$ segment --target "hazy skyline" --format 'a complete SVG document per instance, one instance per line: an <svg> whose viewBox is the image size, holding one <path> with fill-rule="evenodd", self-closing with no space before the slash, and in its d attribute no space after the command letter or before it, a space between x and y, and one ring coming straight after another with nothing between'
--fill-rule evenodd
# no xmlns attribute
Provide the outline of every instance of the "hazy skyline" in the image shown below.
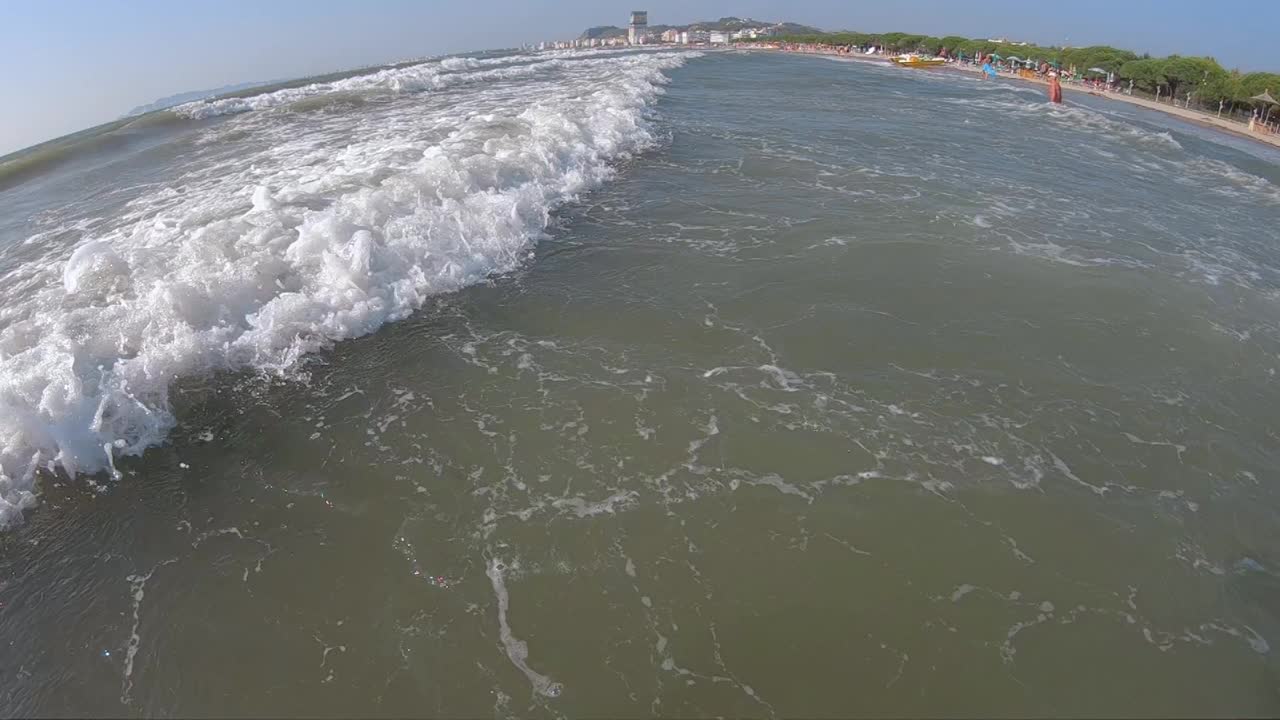
<svg viewBox="0 0 1280 720"><path fill-rule="evenodd" d="M892 4L846 0L646 0L619 2L612 0L486 0L482 2L295 0L254 3L235 0L206 4L105 0L52 0L44 3L8 2L6 21L0 27L7 67L0 69L6 111L0 121L0 155L114 119L132 108L168 95L250 81L295 77L406 58L512 46L549 39L570 39L591 25L623 25L632 6L649 10L651 24L681 24L729 15L810 24L827 30L900 31L980 37L1003 35L1045 44L1108 44L1154 54L1212 55L1229 68L1280 70L1271 34L1280 23L1280 3L1257 0L1226 0L1212 4L1188 0L1078 0L1062 5L1005 0L969 3L952 0L901 0Z"/></svg>

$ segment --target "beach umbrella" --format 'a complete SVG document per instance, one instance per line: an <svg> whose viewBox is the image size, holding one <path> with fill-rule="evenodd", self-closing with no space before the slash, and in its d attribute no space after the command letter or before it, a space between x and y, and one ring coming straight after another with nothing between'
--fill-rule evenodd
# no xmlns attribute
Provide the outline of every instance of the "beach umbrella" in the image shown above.
<svg viewBox="0 0 1280 720"><path fill-rule="evenodd" d="M1088 72L1098 73L1102 74L1106 74L1109 72L1103 68L1097 67L1089 68Z"/></svg>
<svg viewBox="0 0 1280 720"><path fill-rule="evenodd" d="M1280 102L1270 95L1269 91L1264 90L1264 92L1258 95L1252 97L1249 99L1272 105L1280 105Z"/></svg>
<svg viewBox="0 0 1280 720"><path fill-rule="evenodd" d="M1251 97L1250 99L1267 105L1267 110L1264 116L1264 123L1270 118L1271 106L1280 105L1280 101L1271 96L1268 90L1264 90L1261 94Z"/></svg>

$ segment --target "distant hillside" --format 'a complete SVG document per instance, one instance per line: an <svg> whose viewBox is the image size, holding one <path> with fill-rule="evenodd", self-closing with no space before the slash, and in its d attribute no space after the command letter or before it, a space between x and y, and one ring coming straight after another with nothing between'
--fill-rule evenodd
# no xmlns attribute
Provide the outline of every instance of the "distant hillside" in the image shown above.
<svg viewBox="0 0 1280 720"><path fill-rule="evenodd" d="M589 28L580 35L580 39L607 39L617 37L624 37L627 33L624 28L609 25Z"/></svg>
<svg viewBox="0 0 1280 720"><path fill-rule="evenodd" d="M818 28L794 23L787 22L779 25L776 29L778 34L785 35L794 35L821 34L826 32Z"/></svg>
<svg viewBox="0 0 1280 720"><path fill-rule="evenodd" d="M206 90L185 92L158 99L151 103L135 107L122 117L131 117L183 104L265 85L272 82L255 81Z"/></svg>
<svg viewBox="0 0 1280 720"><path fill-rule="evenodd" d="M768 27L773 28L780 34L812 34L823 33L820 29L795 23L785 22L763 21L750 18L740 18L733 16L727 16L714 21L700 21L679 29L734 32L745 28L758 27Z"/></svg>
<svg viewBox="0 0 1280 720"><path fill-rule="evenodd" d="M648 26L650 33L659 34L669 29L680 31L718 31L731 32L747 28L755 28L766 27L771 28L778 34L791 35L824 33L820 29L795 23L766 21L729 16L712 21L701 21L685 25L669 25L657 24ZM608 25L589 28L582 33L579 39L607 39L626 36L627 32L625 28Z"/></svg>

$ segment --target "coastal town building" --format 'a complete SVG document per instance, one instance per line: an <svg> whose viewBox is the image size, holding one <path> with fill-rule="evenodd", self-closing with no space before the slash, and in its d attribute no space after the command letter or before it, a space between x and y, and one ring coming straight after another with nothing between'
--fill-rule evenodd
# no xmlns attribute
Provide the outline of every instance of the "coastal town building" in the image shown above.
<svg viewBox="0 0 1280 720"><path fill-rule="evenodd" d="M1003 36L986 39L989 41L996 43L1018 46L1028 46L1030 43L1026 41L1015 41Z"/></svg>
<svg viewBox="0 0 1280 720"><path fill-rule="evenodd" d="M727 44L734 41L763 39L780 34L780 24L771 25L747 19L737 31L704 29L711 23L700 23L687 26L662 26L662 32L651 31L648 22L648 11L636 10L630 13L624 34L620 28L610 27L594 28L580 37L572 40L548 41L531 46L540 50L598 48L646 45L657 43L675 45L686 45Z"/></svg>
<svg viewBox="0 0 1280 720"><path fill-rule="evenodd" d="M630 15L630 19L627 38L629 44L634 45L646 44L648 37L648 32L647 11L632 11Z"/></svg>

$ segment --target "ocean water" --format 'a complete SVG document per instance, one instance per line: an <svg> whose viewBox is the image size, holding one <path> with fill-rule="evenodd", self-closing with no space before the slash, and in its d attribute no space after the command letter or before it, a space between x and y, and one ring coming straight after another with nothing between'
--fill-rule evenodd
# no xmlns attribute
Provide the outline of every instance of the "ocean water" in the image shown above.
<svg viewBox="0 0 1280 720"><path fill-rule="evenodd" d="M1156 114L1080 95L1052 108L1037 87L813 57L734 53L615 52L491 56L427 61L187 105L0 162L0 521L0 706L6 715L609 716L1274 715L1280 712L1280 414L1280 153Z"/></svg>

